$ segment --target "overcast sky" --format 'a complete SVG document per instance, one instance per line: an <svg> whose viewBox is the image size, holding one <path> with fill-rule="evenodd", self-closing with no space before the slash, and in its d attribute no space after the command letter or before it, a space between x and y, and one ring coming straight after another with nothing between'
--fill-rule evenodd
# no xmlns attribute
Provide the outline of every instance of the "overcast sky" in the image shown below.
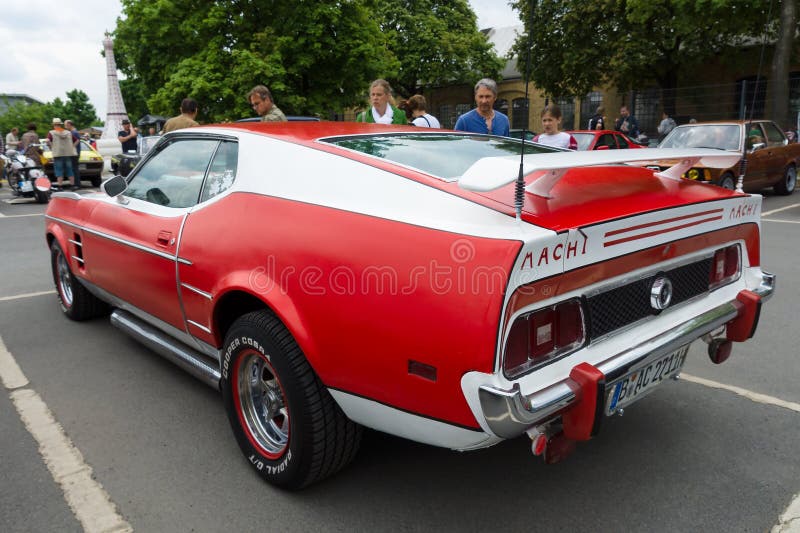
<svg viewBox="0 0 800 533"><path fill-rule="evenodd" d="M58 97L66 101L66 92L76 88L84 91L94 106L100 119L105 121L107 94L105 59L101 56L104 33L115 28L117 18L121 12L120 0L3 0L0 12L0 93L26 94L43 102L49 102ZM508 26L520 24L517 12L513 11L506 0L468 0L478 17L479 28Z"/></svg>

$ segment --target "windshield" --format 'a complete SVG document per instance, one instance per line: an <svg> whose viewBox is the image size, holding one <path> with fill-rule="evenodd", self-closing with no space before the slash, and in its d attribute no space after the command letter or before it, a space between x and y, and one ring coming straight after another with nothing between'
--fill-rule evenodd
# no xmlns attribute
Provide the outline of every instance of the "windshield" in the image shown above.
<svg viewBox="0 0 800 533"><path fill-rule="evenodd" d="M508 138L480 135L448 134L407 134L361 136L342 138L327 138L320 141L391 161L402 165L420 170L428 174L447 181L456 180L477 161L481 158L520 155L522 141ZM525 142L525 154L542 153L558 151L552 148Z"/></svg>
<svg viewBox="0 0 800 533"><path fill-rule="evenodd" d="M683 125L672 130L659 146L661 148L714 148L733 151L740 151L740 124L699 124L697 125Z"/></svg>
<svg viewBox="0 0 800 533"><path fill-rule="evenodd" d="M571 135L575 138L577 142L577 150L588 150L595 136L594 134L590 133L580 133L572 132Z"/></svg>
<svg viewBox="0 0 800 533"><path fill-rule="evenodd" d="M142 137L140 140L140 151L142 155L146 154L161 138L161 136L150 136L146 137Z"/></svg>

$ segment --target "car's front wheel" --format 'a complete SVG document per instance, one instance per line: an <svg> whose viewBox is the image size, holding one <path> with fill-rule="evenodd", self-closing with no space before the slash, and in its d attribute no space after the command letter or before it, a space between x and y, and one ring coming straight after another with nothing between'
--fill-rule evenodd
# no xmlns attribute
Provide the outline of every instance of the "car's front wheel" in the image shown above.
<svg viewBox="0 0 800 533"><path fill-rule="evenodd" d="M51 267L59 301L62 312L70 319L80 321L107 314L109 309L107 304L88 291L74 275L69 266L69 260L55 239L51 245Z"/></svg>
<svg viewBox="0 0 800 533"><path fill-rule="evenodd" d="M797 171L795 166L791 165L785 171L782 179L774 187L775 192L781 195L787 195L792 194L796 186L797 176Z"/></svg>
<svg viewBox="0 0 800 533"><path fill-rule="evenodd" d="M226 336L223 351L221 390L228 417L239 446L252 466L267 482L290 489L299 489L335 473L350 462L358 450L363 429L346 417L314 372L288 330L273 314L264 310L249 313L236 320Z"/></svg>

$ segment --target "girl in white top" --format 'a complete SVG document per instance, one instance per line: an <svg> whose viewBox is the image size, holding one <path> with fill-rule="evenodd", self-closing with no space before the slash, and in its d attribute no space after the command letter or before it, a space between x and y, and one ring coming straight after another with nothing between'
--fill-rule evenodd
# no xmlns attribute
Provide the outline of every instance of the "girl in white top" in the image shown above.
<svg viewBox="0 0 800 533"><path fill-rule="evenodd" d="M545 145L560 148L564 148L573 150L577 150L577 141L571 134L559 131L562 117L560 108L555 104L550 104L544 108L541 114L543 133L534 137L532 141Z"/></svg>
<svg viewBox="0 0 800 533"><path fill-rule="evenodd" d="M438 128L442 128L439 122L434 116L427 113L426 110L426 101L423 95L415 94L407 100L405 109L407 113L410 113L411 124L419 127Z"/></svg>

